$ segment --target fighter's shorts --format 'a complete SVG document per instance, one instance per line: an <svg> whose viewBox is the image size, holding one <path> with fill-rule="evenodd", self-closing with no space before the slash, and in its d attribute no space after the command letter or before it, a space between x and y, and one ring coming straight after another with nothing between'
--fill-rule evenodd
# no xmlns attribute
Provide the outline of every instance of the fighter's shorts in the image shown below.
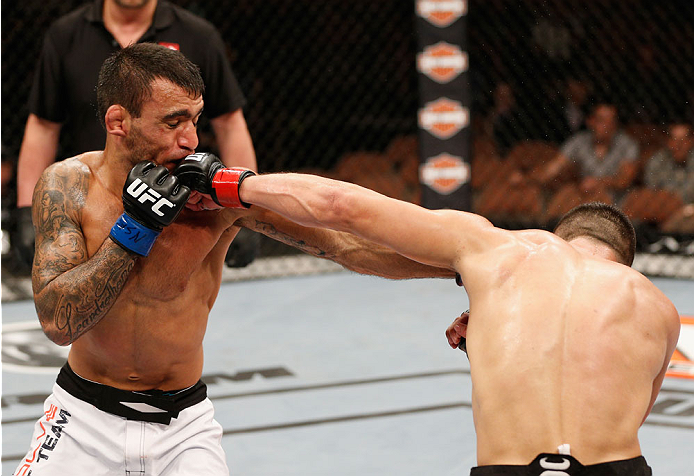
<svg viewBox="0 0 694 476"><path fill-rule="evenodd" d="M652 470L647 464L645 458L641 456L625 460L613 461L590 465L583 465L571 455L541 453L528 465L496 465L473 467L470 472L470 476L628 476L652 476Z"/></svg>
<svg viewBox="0 0 694 476"><path fill-rule="evenodd" d="M60 372L52 393L44 402L44 415L36 424L29 451L19 464L14 476L119 474L129 476L159 475L164 476L185 476L196 474L227 476L229 472L221 445L222 427L215 421L212 403L207 397L205 383L199 382L190 388L178 391L164 392L155 390L142 392L125 391L86 380L78 376L66 364Z"/></svg>

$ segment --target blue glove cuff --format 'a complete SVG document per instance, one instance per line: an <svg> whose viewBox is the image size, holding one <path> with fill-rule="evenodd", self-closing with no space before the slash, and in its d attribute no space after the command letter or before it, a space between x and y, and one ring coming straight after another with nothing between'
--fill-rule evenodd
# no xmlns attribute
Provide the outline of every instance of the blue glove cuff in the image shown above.
<svg viewBox="0 0 694 476"><path fill-rule="evenodd" d="M160 232L147 227L143 225L126 213L123 213L113 226L109 235L111 239L124 248L141 256L147 256Z"/></svg>

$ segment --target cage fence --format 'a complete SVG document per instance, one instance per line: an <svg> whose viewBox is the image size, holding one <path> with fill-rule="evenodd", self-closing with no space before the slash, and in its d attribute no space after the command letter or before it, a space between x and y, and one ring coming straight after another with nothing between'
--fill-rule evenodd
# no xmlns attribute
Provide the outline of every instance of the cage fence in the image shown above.
<svg viewBox="0 0 694 476"><path fill-rule="evenodd" d="M658 2L647 0L469 0L466 32L469 50L472 129L472 210L505 227L550 227L562 213L580 202L599 200L615 203L627 212L638 229L639 265L653 275L694 276L689 260L694 253L694 197L693 184L694 146L688 150L689 168L661 178L661 188L648 185L648 164L656 154L670 154L677 147L672 125L694 125L694 3L686 1ZM414 0L241 0L229 1L171 0L210 21L220 30L234 71L248 101L244 111L262 172L301 171L353 182L393 197L417 203L421 200L417 130L418 82L415 64L417 52ZM14 170L28 113L27 100L44 32L54 20L84 3L76 0L26 0L2 3L2 91L3 231L13 228L9 212L14 205ZM590 128L594 104L609 103L618 112L619 128L637 145L630 175L611 178L609 187L589 184L574 175L547 183L536 180L572 137ZM293 255L293 249L264 238L261 248L262 257ZM209 123L201 122L199 150L216 150ZM61 137L59 156L69 150L69 137Z"/></svg>

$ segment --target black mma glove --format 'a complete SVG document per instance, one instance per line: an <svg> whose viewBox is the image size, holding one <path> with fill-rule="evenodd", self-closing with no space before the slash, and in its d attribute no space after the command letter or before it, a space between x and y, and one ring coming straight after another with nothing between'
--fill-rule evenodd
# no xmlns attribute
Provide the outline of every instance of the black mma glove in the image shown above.
<svg viewBox="0 0 694 476"><path fill-rule="evenodd" d="M173 174L178 177L181 183L202 193L210 195L217 204L230 208L249 208L249 205L241 201L239 197L239 188L242 182L247 177L256 174L249 169L237 167L231 168L226 168L219 158L209 153L196 153L188 156L174 169Z"/></svg>
<svg viewBox="0 0 694 476"><path fill-rule="evenodd" d="M32 273L31 272L35 249L35 234L32 219L32 207L21 207L16 209L12 213L14 224L13 231L10 237L10 241L16 266L16 272L23 275Z"/></svg>
<svg viewBox="0 0 694 476"><path fill-rule="evenodd" d="M163 166L156 166L153 162L146 161L135 165L127 177L123 190L123 198L124 212L114 225L109 235L111 239L126 249L142 256L147 256L154 242L164 227L172 223L183 209L191 190L186 186L179 184L177 177L170 175L168 170Z"/></svg>
<svg viewBox="0 0 694 476"><path fill-rule="evenodd" d="M226 168L219 158L209 153L197 153L188 156L177 167L173 172L178 178L180 182L195 190L211 196L216 203L222 206L234 208L248 208L247 204L243 203L238 196L238 190L241 182L248 176L255 175L253 171L243 168ZM247 229L241 229L230 245L225 258L226 266L238 268L247 266L255 259L259 252L260 240L257 234Z"/></svg>

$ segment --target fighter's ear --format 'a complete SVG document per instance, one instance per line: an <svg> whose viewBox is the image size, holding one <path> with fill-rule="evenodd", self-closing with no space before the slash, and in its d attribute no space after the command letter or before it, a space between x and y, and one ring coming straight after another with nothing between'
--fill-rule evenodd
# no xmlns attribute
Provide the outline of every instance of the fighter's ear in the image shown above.
<svg viewBox="0 0 694 476"><path fill-rule="evenodd" d="M126 136L129 130L131 117L127 110L121 105L116 104L108 107L105 116L105 126L107 133L122 137Z"/></svg>

